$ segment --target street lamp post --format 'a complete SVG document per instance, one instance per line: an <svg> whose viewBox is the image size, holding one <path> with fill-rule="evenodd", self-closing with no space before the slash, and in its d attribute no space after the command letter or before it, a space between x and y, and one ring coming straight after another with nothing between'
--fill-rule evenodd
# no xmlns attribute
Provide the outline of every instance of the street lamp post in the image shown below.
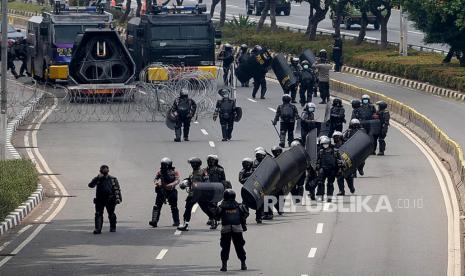
<svg viewBox="0 0 465 276"><path fill-rule="evenodd" d="M400 37L399 50L399 54L402 56L407 56L408 54L408 50L407 33L408 35L407 24L408 20L406 14L403 10L401 5L400 7L400 16L399 14L400 22Z"/></svg>
<svg viewBox="0 0 465 276"><path fill-rule="evenodd" d="M7 0L2 0L2 4L1 8L2 12L1 39L1 78L0 83L1 87L0 112L0 160L6 160L6 144L7 114L7 83L6 79L7 71L7 63L8 33L8 27L7 4Z"/></svg>

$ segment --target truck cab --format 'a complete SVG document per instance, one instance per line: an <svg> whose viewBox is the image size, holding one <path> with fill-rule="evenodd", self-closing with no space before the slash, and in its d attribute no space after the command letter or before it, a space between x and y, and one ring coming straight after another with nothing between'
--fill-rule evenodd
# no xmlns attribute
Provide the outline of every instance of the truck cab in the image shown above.
<svg viewBox="0 0 465 276"><path fill-rule="evenodd" d="M126 45L137 66L136 71L139 72L148 66L148 75L147 77L149 81L162 81L170 79L169 73L166 68L178 68L184 70L194 70L207 71L216 77L215 54L215 38L216 32L213 23L209 14L205 14L206 6L201 4L188 7L179 6L175 7L163 6L156 6L152 8L144 15L139 18L132 18L128 23L127 28Z"/></svg>
<svg viewBox="0 0 465 276"><path fill-rule="evenodd" d="M27 40L28 44L27 59L27 70L35 79L58 81L67 81L69 73L68 66L71 60L74 43L78 35L84 33L86 29L90 28L109 27L112 20L112 15L108 13L101 14L97 13L95 7L89 7L83 8L71 7L62 11L58 14L51 12L45 12L40 16L34 16L29 19L27 25Z"/></svg>

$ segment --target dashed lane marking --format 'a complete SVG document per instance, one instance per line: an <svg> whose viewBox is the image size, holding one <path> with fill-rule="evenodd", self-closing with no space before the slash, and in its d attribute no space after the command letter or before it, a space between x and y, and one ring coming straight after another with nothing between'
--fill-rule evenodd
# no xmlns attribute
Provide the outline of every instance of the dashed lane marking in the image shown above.
<svg viewBox="0 0 465 276"><path fill-rule="evenodd" d="M174 233L175 236L177 236L181 235L182 231L178 230L177 229Z"/></svg>
<svg viewBox="0 0 465 276"><path fill-rule="evenodd" d="M215 147L215 143L213 141L209 141L210 148L211 146L212 148Z"/></svg>
<svg viewBox="0 0 465 276"><path fill-rule="evenodd" d="M317 226L316 230L316 234L320 234L323 233L323 228L324 224L322 223L318 223Z"/></svg>
<svg viewBox="0 0 465 276"><path fill-rule="evenodd" d="M269 110L276 113L276 109L269 107L268 108Z"/></svg>
<svg viewBox="0 0 465 276"><path fill-rule="evenodd" d="M162 260L164 256L165 256L168 251L168 249L164 248L166 249L162 249L159 253L156 258L156 260Z"/></svg>
<svg viewBox="0 0 465 276"><path fill-rule="evenodd" d="M201 129L201 131L204 135L208 135L208 133L205 129Z"/></svg>
<svg viewBox="0 0 465 276"><path fill-rule="evenodd" d="M28 225L26 226L20 230L18 231L18 235L20 235L32 227L32 225Z"/></svg>
<svg viewBox="0 0 465 276"><path fill-rule="evenodd" d="M308 255L308 258L314 258L316 254L317 250L317 248L311 248Z"/></svg>
<svg viewBox="0 0 465 276"><path fill-rule="evenodd" d="M249 100L251 102L256 103L257 101L253 99L249 98L246 99Z"/></svg>

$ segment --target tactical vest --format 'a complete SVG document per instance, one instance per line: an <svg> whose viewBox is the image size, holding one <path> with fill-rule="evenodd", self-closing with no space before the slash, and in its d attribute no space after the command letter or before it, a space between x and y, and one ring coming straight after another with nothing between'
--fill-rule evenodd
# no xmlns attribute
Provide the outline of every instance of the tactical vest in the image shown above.
<svg viewBox="0 0 465 276"><path fill-rule="evenodd" d="M190 110L190 99L188 98L179 98L177 108L179 109L177 110L180 116L185 117L189 114Z"/></svg>
<svg viewBox="0 0 465 276"><path fill-rule="evenodd" d="M220 112L220 118L225 119L231 119L233 118L234 108L234 100L228 99L222 99L219 107L220 109L219 114Z"/></svg>
<svg viewBox="0 0 465 276"><path fill-rule="evenodd" d="M324 169L335 169L337 166L337 162L335 152L334 150L329 150L321 149L320 152L320 167Z"/></svg>
<svg viewBox="0 0 465 276"><path fill-rule="evenodd" d="M281 119L285 122L289 122L294 120L294 110L292 105L290 104L284 104L282 105L281 106Z"/></svg>
<svg viewBox="0 0 465 276"><path fill-rule="evenodd" d="M229 208L225 209L222 210L222 217L221 219L222 225L240 225L241 223L241 215L240 211L238 207Z"/></svg>

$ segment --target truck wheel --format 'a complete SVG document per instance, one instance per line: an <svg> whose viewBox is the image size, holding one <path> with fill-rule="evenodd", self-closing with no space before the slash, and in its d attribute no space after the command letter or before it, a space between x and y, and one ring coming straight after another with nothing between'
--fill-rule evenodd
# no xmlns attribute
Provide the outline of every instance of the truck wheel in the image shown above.
<svg viewBox="0 0 465 276"><path fill-rule="evenodd" d="M286 16L289 16L290 14L290 9L286 9L284 12L285 17Z"/></svg>
<svg viewBox="0 0 465 276"><path fill-rule="evenodd" d="M346 29L349 30L351 29L351 23L350 19L347 19L345 23Z"/></svg>
<svg viewBox="0 0 465 276"><path fill-rule="evenodd" d="M374 24L374 28L375 30L379 30L380 28L380 26L378 22L375 22Z"/></svg>

